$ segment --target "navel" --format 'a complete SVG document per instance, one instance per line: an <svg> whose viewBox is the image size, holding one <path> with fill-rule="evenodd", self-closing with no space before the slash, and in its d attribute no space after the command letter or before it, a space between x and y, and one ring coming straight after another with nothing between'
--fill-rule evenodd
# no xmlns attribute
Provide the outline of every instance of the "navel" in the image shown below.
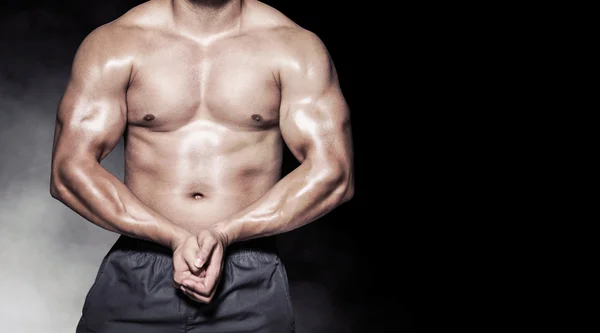
<svg viewBox="0 0 600 333"><path fill-rule="evenodd" d="M155 116L151 114L148 114L146 115L142 118L146 121L151 121L155 119Z"/></svg>
<svg viewBox="0 0 600 333"><path fill-rule="evenodd" d="M261 116L257 114L253 114L251 117L251 119L257 122L261 121L262 119L262 117Z"/></svg>
<svg viewBox="0 0 600 333"><path fill-rule="evenodd" d="M205 196L201 193L197 192L193 193L192 193L191 197L194 199L198 200L203 198Z"/></svg>

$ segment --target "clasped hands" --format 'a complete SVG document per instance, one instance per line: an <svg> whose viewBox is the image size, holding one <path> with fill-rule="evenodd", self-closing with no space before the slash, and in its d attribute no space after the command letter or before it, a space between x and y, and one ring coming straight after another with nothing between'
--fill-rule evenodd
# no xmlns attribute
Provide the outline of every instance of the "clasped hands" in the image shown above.
<svg viewBox="0 0 600 333"><path fill-rule="evenodd" d="M211 301L215 294L220 278L223 267L223 260L225 250L229 244L226 236L222 233L214 229L203 229L195 236L191 234L174 246L173 258L174 276L174 286L179 289L191 299L198 302L207 303Z"/></svg>

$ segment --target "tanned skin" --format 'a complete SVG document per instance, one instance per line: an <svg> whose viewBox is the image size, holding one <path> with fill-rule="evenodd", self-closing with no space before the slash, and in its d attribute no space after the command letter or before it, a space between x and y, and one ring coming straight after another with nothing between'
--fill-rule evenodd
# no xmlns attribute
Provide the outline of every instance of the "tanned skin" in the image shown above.
<svg viewBox="0 0 600 333"><path fill-rule="evenodd" d="M164 245L173 250L174 284L197 302L210 302L215 292L223 265L224 251L231 243L288 232L309 223L353 197L353 159L349 110L340 88L337 73L325 46L316 35L302 28L270 6L254 0L151 0L134 8L119 18L96 29L87 36L76 53L69 81L58 109L52 157L51 194L86 219L107 230ZM114 148L126 131L125 142L125 177L123 183L99 164ZM297 168L281 178L282 151L284 143L301 163Z"/></svg>

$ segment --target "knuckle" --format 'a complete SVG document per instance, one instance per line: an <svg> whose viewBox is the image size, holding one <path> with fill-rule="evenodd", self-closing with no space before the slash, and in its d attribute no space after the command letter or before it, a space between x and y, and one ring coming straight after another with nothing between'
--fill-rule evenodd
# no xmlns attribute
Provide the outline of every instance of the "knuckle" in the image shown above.
<svg viewBox="0 0 600 333"><path fill-rule="evenodd" d="M193 300L197 302L203 303L204 299L195 293L188 292L187 295Z"/></svg>
<svg viewBox="0 0 600 333"><path fill-rule="evenodd" d="M173 277L173 279L174 283L181 284L182 284L183 281L185 276L181 273L175 273Z"/></svg>
<svg viewBox="0 0 600 333"><path fill-rule="evenodd" d="M189 247L187 251L186 252L186 256L193 256L194 253L197 249L197 247L193 248L195 247Z"/></svg>
<svg viewBox="0 0 600 333"><path fill-rule="evenodd" d="M186 255L185 259L186 263L193 263L193 262L195 259L195 253L197 252L190 252Z"/></svg>

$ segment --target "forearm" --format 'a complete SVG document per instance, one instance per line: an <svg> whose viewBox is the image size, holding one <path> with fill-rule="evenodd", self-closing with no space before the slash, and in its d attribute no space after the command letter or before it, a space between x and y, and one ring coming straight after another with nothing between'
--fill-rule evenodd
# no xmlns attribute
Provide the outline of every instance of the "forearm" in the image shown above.
<svg viewBox="0 0 600 333"><path fill-rule="evenodd" d="M53 172L51 188L52 195L83 217L95 224L107 230L132 237L144 239L172 248L189 233L153 210L142 202L117 178L105 169L96 161L90 162L65 164Z"/></svg>
<svg viewBox="0 0 600 333"><path fill-rule="evenodd" d="M242 241L249 239L274 235L290 231L305 225L326 214L342 203L350 199L353 194L353 186L350 174L341 170L311 163L306 161L282 179L264 195L260 199L215 227L223 232L230 242Z"/></svg>

